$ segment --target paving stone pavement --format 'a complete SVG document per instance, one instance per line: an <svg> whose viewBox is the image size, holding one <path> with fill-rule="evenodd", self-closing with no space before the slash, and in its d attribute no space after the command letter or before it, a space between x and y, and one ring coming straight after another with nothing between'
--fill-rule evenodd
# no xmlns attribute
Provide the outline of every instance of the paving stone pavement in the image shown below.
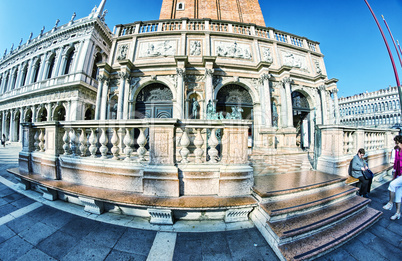
<svg viewBox="0 0 402 261"><path fill-rule="evenodd" d="M16 188L16 179L5 170L18 166L18 158L19 144L12 144L0 149L0 260L133 260L214 260L279 260L256 228L251 225L245 228L235 227L228 231L204 232L202 228L197 233L185 232L168 232L156 229L151 230L142 228L153 228L143 221L131 217L120 215L109 215L105 214L98 216L84 212L82 207L60 201L48 202L40 197L39 193L28 191L24 192ZM385 211L380 220L364 232L339 248L317 259L320 260L363 260L402 260L402 220L393 221L389 219L394 211ZM388 183L373 182L374 189L370 196L372 200L370 206L376 209L382 210L382 206L388 199L387 187ZM102 216L104 221L108 222L99 221ZM385 177L389 181L391 177Z"/></svg>

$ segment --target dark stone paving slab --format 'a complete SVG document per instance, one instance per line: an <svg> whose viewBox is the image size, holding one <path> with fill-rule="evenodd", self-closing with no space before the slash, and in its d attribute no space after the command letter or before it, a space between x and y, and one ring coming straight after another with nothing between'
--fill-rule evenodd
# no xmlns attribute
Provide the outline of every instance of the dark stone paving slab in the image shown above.
<svg viewBox="0 0 402 261"><path fill-rule="evenodd" d="M36 245L57 231L57 229L51 226L46 225L40 222L39 222L25 230L20 233L19 232L19 236L25 240L33 245Z"/></svg>
<svg viewBox="0 0 402 261"><path fill-rule="evenodd" d="M13 237L0 244L0 260L5 261L13 261L20 257L33 248L33 246L27 242L16 235L16 236Z"/></svg>
<svg viewBox="0 0 402 261"><path fill-rule="evenodd" d="M1 225L3 226L0 226L0 244L16 235L16 233L6 226L5 225Z"/></svg>
<svg viewBox="0 0 402 261"><path fill-rule="evenodd" d="M22 198L17 200L10 203L11 204L14 206L16 206L18 208L22 208L27 206L36 202L36 201L33 200L29 198L25 197Z"/></svg>
<svg viewBox="0 0 402 261"><path fill-rule="evenodd" d="M67 234L60 231L57 231L50 236L37 245L37 248L46 254L54 258L59 259L60 259L68 253L78 242L77 243L77 238L75 238Z"/></svg>
<svg viewBox="0 0 402 261"><path fill-rule="evenodd" d="M15 261L30 261L34 260L43 261L57 261L57 260L47 255L38 249L32 249L27 252L27 253L23 255Z"/></svg>
<svg viewBox="0 0 402 261"><path fill-rule="evenodd" d="M111 250L112 249L90 242L80 241L60 260L64 261L73 261L80 260L91 261L104 260L107 256Z"/></svg>
<svg viewBox="0 0 402 261"><path fill-rule="evenodd" d="M147 257L152 246L156 233L155 231L151 231L136 229L128 228L115 245L114 249L125 252L130 253L142 255Z"/></svg>
<svg viewBox="0 0 402 261"><path fill-rule="evenodd" d="M99 226L102 225L101 223L94 221L90 219L80 217L76 217L74 218L62 227L61 226L60 231L70 235L71 236L79 239L87 235L94 230L95 226Z"/></svg>
<svg viewBox="0 0 402 261"><path fill-rule="evenodd" d="M147 256L139 255L133 253L129 253L121 251L116 250L112 250L105 260L106 261L129 261L127 260L134 261L145 261L147 260Z"/></svg>
<svg viewBox="0 0 402 261"><path fill-rule="evenodd" d="M10 228L10 229L17 233L20 233L25 230L31 227L37 223L37 221L32 219L28 216L26 215L24 215L11 221L5 224Z"/></svg>
<svg viewBox="0 0 402 261"><path fill-rule="evenodd" d="M119 239L120 239L127 229L126 227L108 224L103 224L100 226L96 226L93 231L88 234L83 240L84 241L95 244L110 248L114 247Z"/></svg>

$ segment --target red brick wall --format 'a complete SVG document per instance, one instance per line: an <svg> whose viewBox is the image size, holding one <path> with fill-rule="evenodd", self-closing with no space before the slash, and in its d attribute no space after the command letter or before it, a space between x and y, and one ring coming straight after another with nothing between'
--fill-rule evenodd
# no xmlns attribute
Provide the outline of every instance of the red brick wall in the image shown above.
<svg viewBox="0 0 402 261"><path fill-rule="evenodd" d="M187 17L188 18L208 18L216 20L224 20L241 22L246 23L253 23L258 25L265 26L264 20L258 0L163 0L160 16L160 19L171 19ZM177 2L181 2L185 4L185 10L182 11L176 10Z"/></svg>

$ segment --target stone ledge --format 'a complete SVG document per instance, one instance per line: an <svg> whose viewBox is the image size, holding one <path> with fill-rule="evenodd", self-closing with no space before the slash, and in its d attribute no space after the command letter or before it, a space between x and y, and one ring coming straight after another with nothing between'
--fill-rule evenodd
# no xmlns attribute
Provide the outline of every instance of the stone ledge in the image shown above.
<svg viewBox="0 0 402 261"><path fill-rule="evenodd" d="M161 197L144 195L140 193L136 193L116 190L98 188L71 183L61 180L53 180L44 178L37 174L24 174L19 172L18 168L8 169L8 171L23 180L46 187L53 190L73 195L79 197L89 198L113 204L118 204L124 206L135 206L151 208L155 206L172 209L185 210L219 210L240 207L253 207L257 206L257 201L253 196L249 195L225 197L213 196L191 196L169 197Z"/></svg>

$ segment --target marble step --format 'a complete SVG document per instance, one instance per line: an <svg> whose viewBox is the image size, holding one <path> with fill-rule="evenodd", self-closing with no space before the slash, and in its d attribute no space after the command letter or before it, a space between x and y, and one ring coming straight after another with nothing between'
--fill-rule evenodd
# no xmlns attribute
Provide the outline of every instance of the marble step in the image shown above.
<svg viewBox="0 0 402 261"><path fill-rule="evenodd" d="M300 215L322 208L329 204L351 197L355 196L355 192L359 189L346 185L341 186L333 187L328 189L324 189L316 191L314 193L303 195L299 195L289 198L282 200L269 202L260 204L261 207L269 217L269 221L272 222L279 220L283 220L292 217Z"/></svg>
<svg viewBox="0 0 402 261"><path fill-rule="evenodd" d="M279 249L285 260L306 260L316 258L329 252L346 242L376 222L382 214L382 212L368 207L356 214L335 225L334 225L323 231L314 235L289 243L278 246Z"/></svg>
<svg viewBox="0 0 402 261"><path fill-rule="evenodd" d="M291 172L275 175L258 176L254 177L254 181L253 192L255 197L259 198L261 202L277 200L279 198L288 198L290 199L296 196L295 194L301 195L304 194L309 194L320 191L325 188L344 186L344 182L346 178L335 175L330 175L322 172L309 170L304 170L297 172Z"/></svg>
<svg viewBox="0 0 402 261"><path fill-rule="evenodd" d="M273 222L267 222L267 223L276 236L276 241L280 244L288 243L296 239L317 233L337 223L341 222L346 218L357 213L365 208L371 200L358 196L356 196L330 205L326 207L310 213L281 221Z"/></svg>

